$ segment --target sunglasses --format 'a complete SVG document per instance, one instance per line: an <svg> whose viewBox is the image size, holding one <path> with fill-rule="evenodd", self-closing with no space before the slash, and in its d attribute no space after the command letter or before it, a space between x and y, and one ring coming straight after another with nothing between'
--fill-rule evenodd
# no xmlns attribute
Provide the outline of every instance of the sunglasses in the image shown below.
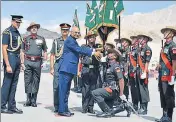
<svg viewBox="0 0 176 122"><path fill-rule="evenodd" d="M61 31L69 31L69 29L61 29Z"/></svg>

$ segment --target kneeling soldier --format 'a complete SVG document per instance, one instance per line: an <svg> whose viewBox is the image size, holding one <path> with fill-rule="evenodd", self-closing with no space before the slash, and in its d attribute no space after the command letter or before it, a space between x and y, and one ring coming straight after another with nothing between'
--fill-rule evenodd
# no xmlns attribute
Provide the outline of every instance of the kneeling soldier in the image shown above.
<svg viewBox="0 0 176 122"><path fill-rule="evenodd" d="M106 74L105 78L105 82L103 84L103 88L99 88L93 91L92 90L92 95L95 101L96 101L103 112L104 113L98 114L97 113L97 117L111 117L112 115L112 113L111 108L113 107L113 103L115 99L117 96L117 92L119 88L117 86L119 83L120 91L120 97L122 100L126 100L126 98L124 94L123 96L124 85L124 81L122 72L120 67L116 60L117 60L119 55L117 51L113 49L109 49L108 52L108 63L109 63Z"/></svg>

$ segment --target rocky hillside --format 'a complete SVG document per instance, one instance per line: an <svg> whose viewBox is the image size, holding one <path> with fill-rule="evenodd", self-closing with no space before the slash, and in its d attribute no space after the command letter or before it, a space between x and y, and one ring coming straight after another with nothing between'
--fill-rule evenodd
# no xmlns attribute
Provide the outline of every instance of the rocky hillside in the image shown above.
<svg viewBox="0 0 176 122"><path fill-rule="evenodd" d="M40 28L38 31L38 35L39 35L45 38L46 39L52 39L59 38L57 37L61 35L56 32L53 32L43 28ZM24 36L31 34L28 32L27 32L24 34L21 35Z"/></svg>

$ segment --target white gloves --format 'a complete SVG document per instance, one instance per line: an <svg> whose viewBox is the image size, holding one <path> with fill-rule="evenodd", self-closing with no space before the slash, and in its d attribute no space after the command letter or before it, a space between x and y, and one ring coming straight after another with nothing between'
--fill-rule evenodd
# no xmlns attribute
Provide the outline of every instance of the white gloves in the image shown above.
<svg viewBox="0 0 176 122"><path fill-rule="evenodd" d="M122 95L120 96L121 100L126 101L127 101L126 96L124 95Z"/></svg>
<svg viewBox="0 0 176 122"><path fill-rule="evenodd" d="M144 72L143 74L142 72L141 79L145 79L147 76L146 72Z"/></svg>
<svg viewBox="0 0 176 122"><path fill-rule="evenodd" d="M119 43L116 45L117 49L121 47L121 44Z"/></svg>
<svg viewBox="0 0 176 122"><path fill-rule="evenodd" d="M171 76L171 81L167 84L172 85L176 84L175 76Z"/></svg>
<svg viewBox="0 0 176 122"><path fill-rule="evenodd" d="M103 57L102 57L100 61L103 62L107 62L107 56Z"/></svg>

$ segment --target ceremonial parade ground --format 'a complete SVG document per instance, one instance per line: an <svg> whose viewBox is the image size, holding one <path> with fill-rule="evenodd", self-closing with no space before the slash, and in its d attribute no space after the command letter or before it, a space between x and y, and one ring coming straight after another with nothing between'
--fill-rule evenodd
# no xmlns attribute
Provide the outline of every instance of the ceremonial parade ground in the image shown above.
<svg viewBox="0 0 176 122"><path fill-rule="evenodd" d="M162 114L162 111L160 107L160 101L158 89L157 84L158 81L154 80L156 79L150 79L149 85L149 89L151 98L151 102L149 104L148 115L139 117L133 114L132 114L130 118L126 117L126 112L120 113L115 116L117 117L107 118L98 118L97 119L95 115L87 114L82 114L81 111L81 94L75 93L71 91L69 99L69 106L71 111L75 113L75 115L71 117L58 117L54 115L53 110L53 94L52 87L53 83L52 76L48 73L42 73L41 77L40 88L37 103L38 101L38 106L37 108L29 107L23 107L23 105L26 99L26 95L24 92L24 76L23 72L21 72L17 89L16 98L17 103L17 107L23 110L24 114L14 114L10 115L6 114L1 114L1 122L105 122L109 121L114 122L151 122L155 120L156 118L160 118ZM99 107L95 104L95 109L98 113L100 111ZM174 117L173 122L176 122L176 112L174 112L173 119ZM1 81L2 83L3 73L1 70Z"/></svg>

